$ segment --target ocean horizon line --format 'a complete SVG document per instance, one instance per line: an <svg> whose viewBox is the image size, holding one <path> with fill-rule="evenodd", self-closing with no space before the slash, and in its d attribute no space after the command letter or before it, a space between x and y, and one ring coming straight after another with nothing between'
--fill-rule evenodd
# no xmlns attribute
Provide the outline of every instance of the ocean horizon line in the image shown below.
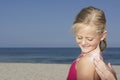
<svg viewBox="0 0 120 80"><path fill-rule="evenodd" d="M78 47L0 47L1 48L80 48ZM106 47L109 48L120 48L120 47Z"/></svg>

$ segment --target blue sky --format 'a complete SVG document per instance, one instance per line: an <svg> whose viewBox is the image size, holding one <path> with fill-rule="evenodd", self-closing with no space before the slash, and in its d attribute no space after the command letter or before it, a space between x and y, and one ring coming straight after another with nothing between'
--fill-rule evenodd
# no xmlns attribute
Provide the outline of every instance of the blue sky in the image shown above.
<svg viewBox="0 0 120 80"><path fill-rule="evenodd" d="M120 17L120 8L119 10L120 4L119 6L120 1L118 0L117 1L111 0L112 1L106 0L58 0L60 1L56 0L0 0L0 47L75 47L77 46L75 41L74 36L71 30L71 26L74 19L77 13L83 8L89 6L93 6L101 9L105 12L107 21L107 26L108 36L107 34L108 47L120 47L120 36L119 38L120 30L120 23L119 25Z"/></svg>

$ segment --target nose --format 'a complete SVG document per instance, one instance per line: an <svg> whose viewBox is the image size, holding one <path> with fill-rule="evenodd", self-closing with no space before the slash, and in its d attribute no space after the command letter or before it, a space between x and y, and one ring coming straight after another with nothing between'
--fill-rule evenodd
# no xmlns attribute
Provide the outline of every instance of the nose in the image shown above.
<svg viewBox="0 0 120 80"><path fill-rule="evenodd" d="M85 39L83 39L82 41L81 39L81 44L84 45L88 44L87 43Z"/></svg>

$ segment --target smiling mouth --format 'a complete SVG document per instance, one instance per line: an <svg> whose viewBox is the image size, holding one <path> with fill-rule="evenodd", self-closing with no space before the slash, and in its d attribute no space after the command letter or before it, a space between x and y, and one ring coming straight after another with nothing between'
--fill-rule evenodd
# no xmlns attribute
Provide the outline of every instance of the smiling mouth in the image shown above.
<svg viewBox="0 0 120 80"><path fill-rule="evenodd" d="M82 45L83 48L88 48L90 46Z"/></svg>

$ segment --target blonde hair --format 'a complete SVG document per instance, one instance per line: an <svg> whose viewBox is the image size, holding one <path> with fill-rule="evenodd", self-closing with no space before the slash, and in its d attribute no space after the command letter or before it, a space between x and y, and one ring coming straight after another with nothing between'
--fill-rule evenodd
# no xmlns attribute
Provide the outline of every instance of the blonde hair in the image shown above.
<svg viewBox="0 0 120 80"><path fill-rule="evenodd" d="M73 21L73 26L72 26L75 32L79 29L78 28L82 27L80 26L76 26L79 24L90 25L94 25L96 28L98 33L101 34L106 30L106 20L105 15L103 11L97 8L91 6L89 7L83 8L78 14L76 17L74 23ZM101 51L104 51L106 49L107 45L106 38L105 39L101 41L99 46L100 46Z"/></svg>

